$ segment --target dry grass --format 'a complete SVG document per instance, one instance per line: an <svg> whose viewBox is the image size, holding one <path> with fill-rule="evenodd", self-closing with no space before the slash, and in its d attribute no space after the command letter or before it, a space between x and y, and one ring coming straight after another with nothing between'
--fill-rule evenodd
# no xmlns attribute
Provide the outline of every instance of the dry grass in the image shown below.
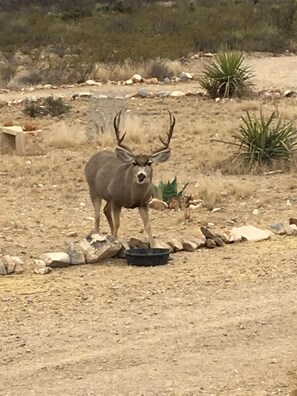
<svg viewBox="0 0 297 396"><path fill-rule="evenodd" d="M135 73L140 74L143 78L156 77L162 79L163 74L164 75L169 77L180 74L181 70L181 63L178 61L161 60L161 59L147 61L142 63L133 61L127 58L124 63L115 65L110 64L100 63L96 64L90 78L104 82L113 81L124 81L130 79Z"/></svg>
<svg viewBox="0 0 297 396"><path fill-rule="evenodd" d="M44 141L46 145L57 148L65 148L79 146L86 144L87 141L85 132L84 127L78 128L75 126L71 126L67 125L64 121L60 121L55 124L52 127L49 131L44 134Z"/></svg>
<svg viewBox="0 0 297 396"><path fill-rule="evenodd" d="M216 174L211 176L202 176L197 179L195 186L195 191L194 195L198 198L203 200L203 206L210 210L210 211L221 204L223 195L225 195L227 186L227 181L220 174Z"/></svg>

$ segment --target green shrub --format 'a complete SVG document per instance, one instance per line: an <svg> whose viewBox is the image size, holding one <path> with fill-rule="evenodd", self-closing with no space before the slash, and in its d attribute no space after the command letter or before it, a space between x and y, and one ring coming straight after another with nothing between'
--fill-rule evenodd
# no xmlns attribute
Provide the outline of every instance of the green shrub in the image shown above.
<svg viewBox="0 0 297 396"><path fill-rule="evenodd" d="M180 191L178 191L177 180L177 179L176 175L172 182L168 181L169 182L165 183L161 180L158 186L154 186L154 191L153 195L158 198L168 203L169 202L173 199L176 198L180 198L183 194L185 189L188 185L190 183L186 183Z"/></svg>
<svg viewBox="0 0 297 396"><path fill-rule="evenodd" d="M233 51L220 51L218 54L217 59L210 61L205 67L202 74L199 78L199 82L204 89L206 89L209 94L212 98L219 97L226 97L241 96L244 89L250 85L253 74L249 66L243 66L244 57L241 52Z"/></svg>
<svg viewBox="0 0 297 396"><path fill-rule="evenodd" d="M35 117L49 115L55 117L66 113L70 110L70 106L64 102L65 101L61 98L54 99L52 96L43 99L36 102L26 102L23 112L27 115L34 118Z"/></svg>
<svg viewBox="0 0 297 396"><path fill-rule="evenodd" d="M256 163L261 166L266 164L270 164L274 159L283 159L288 160L296 149L297 145L297 131L292 122L287 122L277 117L275 112L272 113L268 119L266 120L261 110L260 112L260 116L258 119L255 114L251 116L249 112L242 118L243 123L238 132L231 135L235 138L235 143L239 148L239 155L251 166Z"/></svg>

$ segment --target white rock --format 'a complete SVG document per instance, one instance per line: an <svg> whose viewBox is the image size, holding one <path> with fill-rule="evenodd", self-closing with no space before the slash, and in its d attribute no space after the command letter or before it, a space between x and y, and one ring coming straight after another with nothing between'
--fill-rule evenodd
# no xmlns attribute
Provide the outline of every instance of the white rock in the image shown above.
<svg viewBox="0 0 297 396"><path fill-rule="evenodd" d="M259 210L258 209L254 209L253 211L253 215L258 215L259 214Z"/></svg>
<svg viewBox="0 0 297 396"><path fill-rule="evenodd" d="M138 74L134 74L131 78L132 82L135 83L139 83L143 82L143 80L142 76Z"/></svg>
<svg viewBox="0 0 297 396"><path fill-rule="evenodd" d="M86 80L84 84L83 82L83 85L96 86L102 86L102 82L98 82L93 80Z"/></svg>
<svg viewBox="0 0 297 396"><path fill-rule="evenodd" d="M43 275L48 273L52 270L51 269L49 266L48 268L46 264L43 260L37 259L35 259L34 262L35 267L34 268L34 273Z"/></svg>
<svg viewBox="0 0 297 396"><path fill-rule="evenodd" d="M170 239L167 243L167 245L169 245L174 252L178 251L182 251L183 249L183 244L178 239L174 238Z"/></svg>
<svg viewBox="0 0 297 396"><path fill-rule="evenodd" d="M77 243L72 243L68 246L67 253L70 257L70 261L71 265L78 265L85 264L85 256L84 249Z"/></svg>
<svg viewBox="0 0 297 396"><path fill-rule="evenodd" d="M179 77L182 81L191 80L193 78L192 74L186 72L182 72L179 76Z"/></svg>
<svg viewBox="0 0 297 396"><path fill-rule="evenodd" d="M181 97L185 96L185 92L179 91L175 91L171 92L169 96L172 97Z"/></svg>
<svg viewBox="0 0 297 396"><path fill-rule="evenodd" d="M10 274L14 272L15 266L15 262L10 255L5 255L2 257L2 261L5 267L7 275L8 274Z"/></svg>
<svg viewBox="0 0 297 396"><path fill-rule="evenodd" d="M90 98L92 95L92 93L90 92L80 92L78 95L79 98Z"/></svg>
<svg viewBox="0 0 297 396"><path fill-rule="evenodd" d="M133 85L133 80L131 79L129 79L125 81L125 85Z"/></svg>
<svg viewBox="0 0 297 396"><path fill-rule="evenodd" d="M152 209L159 210L163 210L168 209L168 204L160 199L154 198L149 202L149 207Z"/></svg>
<svg viewBox="0 0 297 396"><path fill-rule="evenodd" d="M53 268L57 268L66 267L70 265L70 258L68 254L64 252L52 252L48 253L45 253L40 256L40 259L44 261L46 264L46 266Z"/></svg>
<svg viewBox="0 0 297 396"><path fill-rule="evenodd" d="M197 244L192 241L188 240L184 238L183 237L182 242L183 250L189 252L194 252L197 248Z"/></svg>
<svg viewBox="0 0 297 396"><path fill-rule="evenodd" d="M231 231L232 235L235 240L237 240L240 238L242 238L248 241L253 241L253 242L265 240L269 239L273 234L274 233L269 230L263 230L253 226L249 225L248 226L236 227L234 227Z"/></svg>

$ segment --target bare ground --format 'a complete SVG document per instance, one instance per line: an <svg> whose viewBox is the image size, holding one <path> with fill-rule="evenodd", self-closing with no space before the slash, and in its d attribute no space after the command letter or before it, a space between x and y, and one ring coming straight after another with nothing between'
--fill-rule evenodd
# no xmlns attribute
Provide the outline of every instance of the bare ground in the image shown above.
<svg viewBox="0 0 297 396"><path fill-rule="evenodd" d="M112 260L98 264L56 270L44 277L32 274L32 260L45 251L62 250L74 239L65 235L74 229L82 239L92 228L92 211L82 169L89 156L98 148L81 143L79 139L85 133L87 102L72 102L71 113L59 120L47 118L36 121L52 139L45 156L25 158L3 153L0 158L0 253L23 256L28 268L23 275L2 277L0 281L0 341L0 395L278 395L287 395L297 387L297 290L296 237L273 237L270 241L254 244L245 243L192 253L176 253L168 266L156 268L135 268L127 266L123 260ZM233 220L237 225L251 224L265 228L271 222L279 221L288 222L289 217L296 217L297 188L295 172L270 175L236 175L224 176L215 169L217 160L229 158L226 147L209 141L211 137L228 138L240 122L240 117L245 110L257 110L260 102L253 100L220 103L189 97L178 99L136 99L129 102L130 114L135 115L132 145L139 149L146 141L152 147L158 134L166 128L168 106L176 115L177 120L172 159L156 168L155 180L171 178L176 174L180 183L190 181L189 191L204 199L206 206L192 212L190 220L185 221L183 212L150 212L154 233L165 241L172 235L199 235L199 226L212 223L217 231L228 228L228 220ZM295 57L267 58L249 58L256 72L256 89L295 88ZM120 238L143 237L141 221L136 211L125 211L122 216ZM289 119L295 120L296 98L261 103L268 112L276 107ZM20 107L16 106L1 112L1 122L10 119L19 122L25 121ZM101 93L120 90L129 93L134 87L103 87L91 88ZM187 91L198 89L198 85L194 82L169 88ZM1 94L6 99L23 97L26 93ZM221 207L219 212L212 213L206 207ZM56 91L71 96L73 89ZM200 67L193 62L188 68L195 71Z"/></svg>

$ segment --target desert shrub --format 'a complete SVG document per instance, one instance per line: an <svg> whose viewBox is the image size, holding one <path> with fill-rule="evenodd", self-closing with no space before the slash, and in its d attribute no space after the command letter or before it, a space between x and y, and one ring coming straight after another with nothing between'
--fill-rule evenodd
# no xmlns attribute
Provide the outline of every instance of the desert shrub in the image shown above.
<svg viewBox="0 0 297 396"><path fill-rule="evenodd" d="M253 74L249 66L243 66L244 57L241 52L233 51L220 51L218 54L217 59L211 60L204 68L202 74L199 78L199 82L204 89L206 89L209 94L212 98L219 97L226 97L241 96L244 89L248 87L252 80Z"/></svg>
<svg viewBox="0 0 297 396"><path fill-rule="evenodd" d="M19 83L26 85L36 85L41 83L42 81L42 77L40 72L36 71L32 71L27 74L19 78Z"/></svg>
<svg viewBox="0 0 297 396"><path fill-rule="evenodd" d="M248 111L242 118L242 124L238 132L234 133L233 136L235 143L238 147L238 153L250 167L256 163L258 165L269 165L273 160L278 159L288 160L295 151L297 147L297 131L292 122L288 122L276 117L276 113L272 112L266 120L261 110L259 119L255 114L251 115Z"/></svg>
<svg viewBox="0 0 297 396"><path fill-rule="evenodd" d="M65 101L61 98L54 99L52 96L43 99L36 102L31 102L31 101L26 103L23 112L30 117L34 118L40 116L50 115L54 117L67 113L70 109L70 106L64 102Z"/></svg>
<svg viewBox="0 0 297 396"><path fill-rule="evenodd" d="M177 61L173 62L173 61L157 59L153 62L148 71L148 76L151 77L155 77L159 79L157 80L163 80L166 78L170 78L177 75L181 72L181 66L180 62Z"/></svg>
<svg viewBox="0 0 297 396"><path fill-rule="evenodd" d="M15 75L17 67L18 66L14 63L6 63L8 64L1 65L0 68L0 78L4 83L8 83Z"/></svg>

